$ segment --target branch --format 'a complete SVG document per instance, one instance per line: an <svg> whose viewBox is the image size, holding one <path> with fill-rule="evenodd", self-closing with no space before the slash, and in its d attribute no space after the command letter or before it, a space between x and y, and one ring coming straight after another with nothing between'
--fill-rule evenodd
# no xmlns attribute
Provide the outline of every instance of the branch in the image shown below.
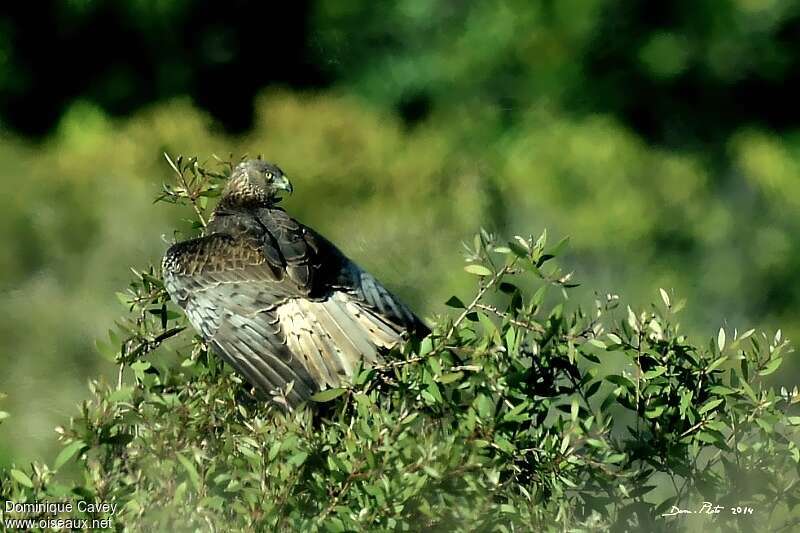
<svg viewBox="0 0 800 533"><path fill-rule="evenodd" d="M164 152L164 157L178 176L183 187L183 189L193 208L198 218L204 229L207 227L207 223L202 214L201 210L197 204L196 197L194 191L190 192L190 189L184 173L172 160L166 152ZM181 157L179 156L177 161L181 162Z"/></svg>
<svg viewBox="0 0 800 533"><path fill-rule="evenodd" d="M488 290L500 281L511 269L515 264L517 260L516 257L512 262L501 268L490 280L487 284L481 287L481 288L471 302L465 308L453 323L444 337L445 340L449 340L458 327L468 314L474 311L480 301Z"/></svg>

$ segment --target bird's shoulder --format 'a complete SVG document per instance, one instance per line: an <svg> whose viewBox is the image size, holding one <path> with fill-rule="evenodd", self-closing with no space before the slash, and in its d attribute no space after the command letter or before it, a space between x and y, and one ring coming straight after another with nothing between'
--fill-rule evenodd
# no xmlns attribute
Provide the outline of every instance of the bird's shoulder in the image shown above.
<svg viewBox="0 0 800 533"><path fill-rule="evenodd" d="M278 207L258 209L255 215L266 232L281 248L285 248L287 252L295 251L300 256L306 256L323 261L338 260L344 257L338 248L310 227L295 219L284 210ZM290 253L286 258L291 258L295 255Z"/></svg>
<svg viewBox="0 0 800 533"><path fill-rule="evenodd" d="M216 232L209 235L186 240L175 243L166 252L162 262L162 266L165 273L187 276L200 275L249 266L257 266L266 262L255 240L223 232Z"/></svg>
<svg viewBox="0 0 800 533"><path fill-rule="evenodd" d="M244 210L220 210L215 212L206 229L207 235L177 243L168 250L163 260L164 274L196 277L227 270L242 271L246 266L248 271L252 271L252 266L271 273L275 281L283 281L294 286L299 295L322 295L327 292L327 279L336 275L341 268L342 257L338 249L311 229L294 219L282 209L273 207Z"/></svg>

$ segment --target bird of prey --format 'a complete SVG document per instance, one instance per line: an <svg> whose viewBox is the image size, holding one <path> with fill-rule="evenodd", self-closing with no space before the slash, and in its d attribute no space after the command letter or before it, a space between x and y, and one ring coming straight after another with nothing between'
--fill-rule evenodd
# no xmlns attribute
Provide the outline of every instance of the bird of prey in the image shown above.
<svg viewBox="0 0 800 533"><path fill-rule="evenodd" d="M291 218L279 205L281 192L292 193L292 185L279 167L260 160L245 160L234 168L203 236L177 243L169 248L162 263L165 286L171 297L185 312L191 324L216 352L255 387L277 399L283 398L292 408L320 389L338 386L343 378L351 376L362 359L367 365L380 360L382 353L410 334L422 336L429 331L421 320L372 276L349 259L334 245L312 229Z"/></svg>

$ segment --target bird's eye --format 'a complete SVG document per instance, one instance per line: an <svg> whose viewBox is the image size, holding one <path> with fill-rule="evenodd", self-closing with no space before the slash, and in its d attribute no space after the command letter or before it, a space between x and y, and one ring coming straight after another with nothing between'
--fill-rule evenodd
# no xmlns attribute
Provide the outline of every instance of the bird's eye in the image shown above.
<svg viewBox="0 0 800 533"><path fill-rule="evenodd" d="M274 176L272 172L266 171L265 173L265 177L267 181L272 181Z"/></svg>

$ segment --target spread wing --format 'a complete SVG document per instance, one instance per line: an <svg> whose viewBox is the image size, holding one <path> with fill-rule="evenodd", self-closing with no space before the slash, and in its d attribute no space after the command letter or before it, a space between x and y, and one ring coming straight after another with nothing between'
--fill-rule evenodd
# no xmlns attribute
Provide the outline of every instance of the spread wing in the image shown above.
<svg viewBox="0 0 800 533"><path fill-rule="evenodd" d="M220 232L175 244L168 251L163 262L165 286L175 302L183 308L193 326L226 361L258 388L269 394L294 381L288 400L294 406L321 388L337 386L342 378L351 375L361 359L371 364L379 359L381 350L393 346L408 329L425 332L425 326L395 297L371 276L346 258L328 241L290 218L282 210L264 210L258 214L259 230ZM217 230L230 230L240 221L220 219Z"/></svg>

